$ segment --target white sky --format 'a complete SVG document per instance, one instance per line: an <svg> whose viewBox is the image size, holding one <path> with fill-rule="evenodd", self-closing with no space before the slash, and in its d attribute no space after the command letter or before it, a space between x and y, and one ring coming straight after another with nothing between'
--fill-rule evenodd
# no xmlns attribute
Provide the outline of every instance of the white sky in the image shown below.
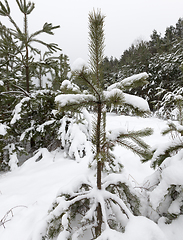
<svg viewBox="0 0 183 240"><path fill-rule="evenodd" d="M55 30L55 35L50 37L44 36L47 41L58 43L64 54L69 56L71 65L77 58L82 57L86 62L88 59L88 14L93 8L97 9L97 8L101 9L102 13L106 15L105 24L105 55L109 57L112 56L120 58L124 50L128 49L135 40L139 39L148 40L154 29L163 35L167 27L171 25L175 26L178 19L183 16L183 0L104 0L67 0L63 1L59 0L32 0L35 2L36 6L29 18L29 24L30 32L40 29L45 22L50 22L54 25L60 25L61 28ZM21 14L18 10L15 0L8 0L9 3L12 8L12 16L21 23ZM0 20L4 23L4 18L0 16Z"/></svg>

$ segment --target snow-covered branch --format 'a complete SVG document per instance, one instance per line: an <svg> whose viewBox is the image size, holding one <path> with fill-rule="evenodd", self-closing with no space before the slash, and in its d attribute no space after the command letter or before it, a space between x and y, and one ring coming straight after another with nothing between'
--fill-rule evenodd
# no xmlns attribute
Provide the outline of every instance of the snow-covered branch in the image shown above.
<svg viewBox="0 0 183 240"><path fill-rule="evenodd" d="M110 91L113 89L117 88L121 89L122 87L122 89L127 88L132 88L136 86L143 85L148 83L147 78L148 78L148 74L145 72L142 73L133 75L124 79L121 81L111 85L112 86L109 86L107 90Z"/></svg>
<svg viewBox="0 0 183 240"><path fill-rule="evenodd" d="M56 96L55 100L57 104L58 103L60 108L63 108L67 106L75 106L73 105L83 106L85 104L92 103L96 102L96 98L93 95L89 94L88 95L84 94L61 94L57 96Z"/></svg>

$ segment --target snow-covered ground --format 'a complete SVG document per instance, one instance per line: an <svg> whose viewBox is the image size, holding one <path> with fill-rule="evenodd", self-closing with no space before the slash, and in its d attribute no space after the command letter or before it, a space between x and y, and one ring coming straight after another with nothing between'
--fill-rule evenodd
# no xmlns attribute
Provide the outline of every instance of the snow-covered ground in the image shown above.
<svg viewBox="0 0 183 240"><path fill-rule="evenodd" d="M47 213L59 190L70 182L79 175L84 175L87 171L87 160L85 156L80 163L64 157L63 152L58 150L51 153L43 148L39 154L43 156L39 162L35 160L39 157L36 156L26 162L20 167L11 172L5 173L0 175L0 240L38 240L36 231L42 220L46 217ZM152 146L156 145L167 140L168 136L161 136L161 130L166 127L166 122L153 117L149 118L142 118L123 116L110 113L107 117L107 130L118 128L125 128L129 130L135 130L142 129L149 126L155 130L152 136L146 137L145 141ZM105 232L110 238L110 240L118 239L125 240L155 240L166 239L155 236L158 228L151 220L144 221L142 216L130 223L126 231L123 235L113 231ZM128 177L134 187L138 187L139 184L143 182L144 178L153 173L149 163L142 164L137 156L128 150L118 146L115 149L115 154L118 156L125 167ZM179 218L179 221L175 222L170 226L160 222L159 225L165 234L168 240L182 240L183 232L181 225L183 222L183 218ZM147 237L145 232L153 231L152 238Z"/></svg>

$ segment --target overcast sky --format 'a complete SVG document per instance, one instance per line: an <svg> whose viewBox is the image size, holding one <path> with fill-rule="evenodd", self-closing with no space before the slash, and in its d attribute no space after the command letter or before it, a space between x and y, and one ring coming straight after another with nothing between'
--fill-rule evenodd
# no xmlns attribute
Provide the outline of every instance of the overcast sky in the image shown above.
<svg viewBox="0 0 183 240"><path fill-rule="evenodd" d="M45 22L50 22L54 25L60 25L60 29L55 29L55 35L48 38L45 36L47 41L58 43L64 54L69 56L71 65L77 58L83 58L86 62L88 59L88 14L93 8L97 9L97 8L101 9L102 13L106 15L105 24L105 55L109 57L113 56L119 59L123 52L123 51L127 49L138 39L148 40L154 29L163 35L167 27L171 25L175 26L178 19L183 16L183 0L62 0L34 0L36 6L29 18L29 24L30 32L40 29ZM15 0L8 0L9 3L12 8L12 14L17 21L21 24L21 14L18 10ZM4 18L0 17L1 21L4 22Z"/></svg>

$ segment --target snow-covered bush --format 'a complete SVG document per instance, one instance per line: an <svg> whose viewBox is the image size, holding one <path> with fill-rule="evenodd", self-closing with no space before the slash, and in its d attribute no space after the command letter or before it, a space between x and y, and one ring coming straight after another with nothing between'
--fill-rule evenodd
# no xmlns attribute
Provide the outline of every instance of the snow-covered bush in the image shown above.
<svg viewBox="0 0 183 240"><path fill-rule="evenodd" d="M70 184L60 190L46 220L48 224L46 231L42 234L42 239L71 239L95 239L95 229L97 226L97 213L96 211L98 203L100 203L103 217L102 228L102 232L108 229L112 229L122 233L124 233L126 226L133 216L140 215L140 199L138 195L130 185L125 174L113 174L105 177L103 180L102 190L97 189L94 176L92 171L89 171L87 177L82 175L79 179L74 179Z"/></svg>
<svg viewBox="0 0 183 240"><path fill-rule="evenodd" d="M58 131L58 139L61 140L61 145L64 150L65 155L79 162L81 157L82 159L87 153L87 152L90 148L90 127L90 120L89 122L85 119L83 119L83 114L75 114L78 115L74 117L70 117L66 115L60 120L61 125ZM85 112L87 112L86 109Z"/></svg>
<svg viewBox="0 0 183 240"><path fill-rule="evenodd" d="M164 96L160 104L159 103L159 108L156 112L155 114L159 117L166 119L176 120L180 122L182 125L183 121L183 89L181 88L177 88L175 91L171 92L167 92Z"/></svg>
<svg viewBox="0 0 183 240"><path fill-rule="evenodd" d="M151 207L151 214L148 216L157 222L159 218L163 218L164 223L170 223L181 215L183 215L183 176L182 172L183 166L183 127L177 123L170 122L168 128L163 131L163 134L167 134L170 133L171 139L169 142L165 143L165 142L155 148L153 156L151 160L151 166L156 169L155 173L145 179L144 183L143 188L147 190Z"/></svg>
<svg viewBox="0 0 183 240"><path fill-rule="evenodd" d="M0 123L0 171L2 171L8 169L7 162L5 161L4 150L5 145L6 147L6 142L5 137L7 133L7 126L4 124Z"/></svg>
<svg viewBox="0 0 183 240"><path fill-rule="evenodd" d="M89 138L88 125L89 123L86 121L82 123L83 118L81 115L75 114L71 116L63 112L57 111L55 101L56 92L53 92L49 90L42 90L40 91L31 92L30 97L25 97L21 99L14 109L10 120L7 124L8 126L6 135L2 137L7 141L3 141L2 150L2 166L12 169L15 163L18 164L18 160L22 161L31 156L40 148L46 148L50 151L59 147L63 149L69 157L74 158L79 162L79 159L85 155L87 142Z"/></svg>
<svg viewBox="0 0 183 240"><path fill-rule="evenodd" d="M8 135L7 130L9 133L9 128L10 122L12 118L12 112L17 103L20 101L21 97L20 95L13 94L13 90L12 93L6 92L5 82L1 81L0 86L0 171L4 171L9 169L9 167L7 163L8 161L9 156L8 149L7 145L13 143L11 142L12 139L13 138ZM7 147L6 148L6 149L3 148Z"/></svg>

